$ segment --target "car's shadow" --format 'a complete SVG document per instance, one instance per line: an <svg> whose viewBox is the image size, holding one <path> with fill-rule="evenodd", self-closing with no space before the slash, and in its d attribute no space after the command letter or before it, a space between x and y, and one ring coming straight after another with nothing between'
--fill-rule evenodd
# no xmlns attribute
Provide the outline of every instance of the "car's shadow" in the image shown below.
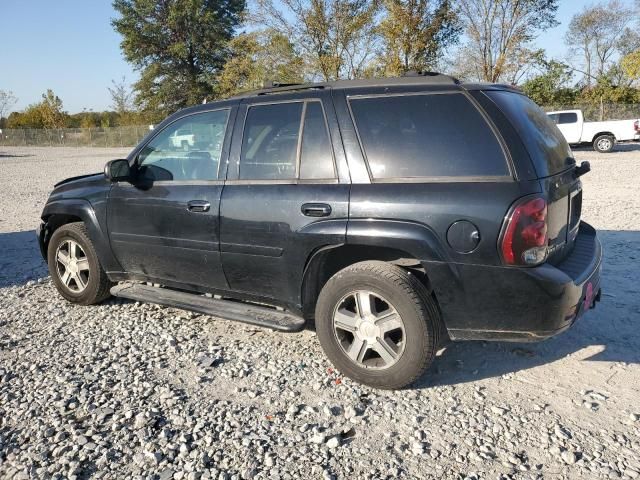
<svg viewBox="0 0 640 480"><path fill-rule="evenodd" d="M605 254L603 274L603 297L596 309L590 311L569 331L543 342L522 344L498 342L464 342L448 344L442 354L438 356L429 370L413 387L418 388L436 385L457 384L519 371L550 363L588 347L587 360L633 363L640 363L640 326L638 322L640 315L640 232L632 231L599 231ZM47 267L41 256L34 231L22 232L0 233L0 287L18 286L48 275Z"/></svg>
<svg viewBox="0 0 640 480"><path fill-rule="evenodd" d="M36 155L30 154L13 154L2 151L0 151L0 158L17 158L32 157Z"/></svg>
<svg viewBox="0 0 640 480"><path fill-rule="evenodd" d="M19 232L0 233L0 287L4 287L16 285L23 285L29 281L44 277L48 275L47 267L40 253L35 231L23 231Z"/></svg>
<svg viewBox="0 0 640 480"><path fill-rule="evenodd" d="M604 156L615 155L616 153L629 152L640 152L640 142L628 142L624 143L617 143L614 147L613 151L603 154L599 154ZM583 152L591 152L595 153L593 147L590 145L581 145L579 146L573 146L570 148L574 151Z"/></svg>

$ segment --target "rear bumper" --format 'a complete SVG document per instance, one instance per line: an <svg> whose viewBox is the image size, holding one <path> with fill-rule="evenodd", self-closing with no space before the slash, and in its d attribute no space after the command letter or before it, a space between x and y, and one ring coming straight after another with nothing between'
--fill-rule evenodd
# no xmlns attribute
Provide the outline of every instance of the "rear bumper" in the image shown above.
<svg viewBox="0 0 640 480"><path fill-rule="evenodd" d="M570 327L588 310L594 307L601 297L602 248L594 228L582 221L572 252L558 265L545 264L532 268L485 268L483 273L477 267L463 268L464 283L473 282L473 286L465 288L464 297L468 310L466 318L461 317L458 309L444 307L443 311L449 334L453 340L472 340L535 341L544 339L562 332ZM447 321L447 309L452 313L451 322ZM481 290L478 285L484 286Z"/></svg>

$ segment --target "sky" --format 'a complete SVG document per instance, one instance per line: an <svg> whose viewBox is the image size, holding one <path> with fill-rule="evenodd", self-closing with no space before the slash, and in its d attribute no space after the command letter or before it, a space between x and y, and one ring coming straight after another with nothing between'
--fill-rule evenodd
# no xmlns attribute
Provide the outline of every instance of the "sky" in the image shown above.
<svg viewBox="0 0 640 480"><path fill-rule="evenodd" d="M116 15L109 0L0 0L0 90L11 90L19 100L13 110L20 110L40 100L40 96L50 87L63 101L65 110L71 113L79 112L84 109L98 111L108 109L111 103L110 95L107 89L113 80L120 81L124 75L129 84L139 77L122 56L120 48L121 38L113 29L109 21ZM537 46L546 49L550 58L565 58L566 52L563 39L566 27L573 15L594 2L590 0L561 0L557 17L561 25L542 34L535 42Z"/></svg>

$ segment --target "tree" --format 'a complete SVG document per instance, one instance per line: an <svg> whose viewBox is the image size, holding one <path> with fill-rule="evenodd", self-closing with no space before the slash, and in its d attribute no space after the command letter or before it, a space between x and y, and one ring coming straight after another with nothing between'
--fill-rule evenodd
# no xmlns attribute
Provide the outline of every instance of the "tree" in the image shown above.
<svg viewBox="0 0 640 480"><path fill-rule="evenodd" d="M257 8L253 21L279 32L291 41L300 50L305 62L305 74L312 79L319 78L326 81L344 78L357 78L364 75L376 51L376 16L379 10L379 0L277 0L256 0Z"/></svg>
<svg viewBox="0 0 640 480"><path fill-rule="evenodd" d="M634 37L634 32L628 28L633 18L633 10L618 0L610 0L609 2L587 7L581 12L573 16L569 25L565 38L573 53L583 56L581 62L573 65L577 72L583 73L585 84L589 86L603 76L611 67L617 54L624 45L625 37Z"/></svg>
<svg viewBox="0 0 640 480"><path fill-rule="evenodd" d="M522 84L522 88L523 92L538 104L542 106L564 106L574 104L578 93L576 89L570 87L569 84L572 79L573 75L572 69L566 65L556 61L552 60L550 61L544 61L543 72L539 75L532 77Z"/></svg>
<svg viewBox="0 0 640 480"><path fill-rule="evenodd" d="M217 81L216 96L227 97L245 91L261 88L266 80L277 81L281 83L296 83L304 81L303 72L304 62L301 56L296 53L292 44L287 37L273 30L260 31L242 34L234 38L230 43L230 57L223 69Z"/></svg>
<svg viewBox="0 0 640 480"><path fill-rule="evenodd" d="M379 29L383 44L382 62L384 75L393 76L400 75L410 70L422 71L433 69L443 50L457 41L460 31L460 25L450 0L433 1L429 0L385 0L383 4L385 15L380 24Z"/></svg>
<svg viewBox="0 0 640 480"><path fill-rule="evenodd" d="M482 81L495 82L503 81L507 78L518 79L530 60L535 60L539 52L530 49L529 44L540 32L558 24L555 18L559 0L458 0L460 17L464 24L467 43L463 53L462 60L468 67L469 74Z"/></svg>
<svg viewBox="0 0 640 480"><path fill-rule="evenodd" d="M640 50L637 50L628 54L622 58L621 63L621 67L624 72L632 81L636 81L640 80Z"/></svg>
<svg viewBox="0 0 640 480"><path fill-rule="evenodd" d="M7 122L9 128L63 128L68 117L67 113L63 111L63 104L61 99L49 88L46 93L42 94L42 99L39 103L31 104L22 112L15 112L10 115Z"/></svg>
<svg viewBox="0 0 640 480"><path fill-rule="evenodd" d="M216 84L216 79L221 70L228 55L227 44L240 22L245 6L245 0L113 0L113 6L120 16L112 20L112 25L123 37L121 45L126 60L141 72L141 76L134 86L136 93L136 104L144 110L151 112L158 118L185 106L202 102L205 97L211 97Z"/></svg>
<svg viewBox="0 0 640 480"><path fill-rule="evenodd" d="M13 93L14 92L8 91L0 90L0 122L4 122L5 116L9 114L11 109L14 107L17 102L17 99Z"/></svg>
<svg viewBox="0 0 640 480"><path fill-rule="evenodd" d="M120 115L126 115L134 110L133 99L134 101L134 95L126 81L124 75L119 83L112 79L112 83L113 87L107 87L112 99L111 108Z"/></svg>

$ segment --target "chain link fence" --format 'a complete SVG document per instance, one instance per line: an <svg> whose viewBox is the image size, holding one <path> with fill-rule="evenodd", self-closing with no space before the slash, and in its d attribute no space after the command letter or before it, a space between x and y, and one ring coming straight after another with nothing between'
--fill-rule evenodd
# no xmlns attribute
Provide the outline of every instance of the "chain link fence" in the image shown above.
<svg viewBox="0 0 640 480"><path fill-rule="evenodd" d="M617 120L627 120L640 118L640 104L608 104L604 103L599 105L587 104L565 105L548 105L542 107L546 112L564 110L582 110L584 116L584 120L589 122Z"/></svg>
<svg viewBox="0 0 640 480"><path fill-rule="evenodd" d="M132 147L138 144L143 137L149 132L149 126L122 126L120 127L92 128L35 129L2 129L0 136L0 146L55 146L78 147Z"/></svg>

